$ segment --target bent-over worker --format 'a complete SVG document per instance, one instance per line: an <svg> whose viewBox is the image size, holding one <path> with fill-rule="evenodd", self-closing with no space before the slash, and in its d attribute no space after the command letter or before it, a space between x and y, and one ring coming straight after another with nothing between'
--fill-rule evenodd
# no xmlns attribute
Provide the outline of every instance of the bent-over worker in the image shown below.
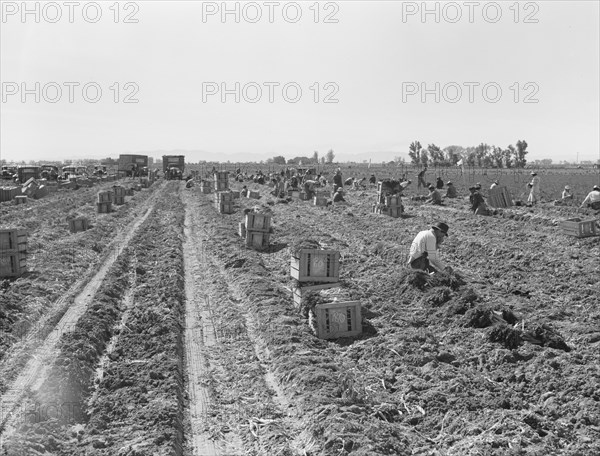
<svg viewBox="0 0 600 456"><path fill-rule="evenodd" d="M435 272L445 270L452 271L452 269L444 264L440 259L438 253L438 249L448 235L448 225L442 221L431 227L431 229L419 232L413 241L411 245L408 261L408 265L414 269L418 269L428 272Z"/></svg>
<svg viewBox="0 0 600 456"><path fill-rule="evenodd" d="M600 209L600 186L594 185L592 190L586 197L582 203L580 207L581 208L585 207L586 203L590 208L596 210Z"/></svg>

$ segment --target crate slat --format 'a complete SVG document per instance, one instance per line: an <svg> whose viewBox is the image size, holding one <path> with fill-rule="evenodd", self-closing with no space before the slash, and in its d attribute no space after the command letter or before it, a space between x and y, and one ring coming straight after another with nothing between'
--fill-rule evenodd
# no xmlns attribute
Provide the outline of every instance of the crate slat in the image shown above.
<svg viewBox="0 0 600 456"><path fill-rule="evenodd" d="M112 201L108 201L110 202L105 202L97 203L97 212L100 213L110 213L112 210Z"/></svg>

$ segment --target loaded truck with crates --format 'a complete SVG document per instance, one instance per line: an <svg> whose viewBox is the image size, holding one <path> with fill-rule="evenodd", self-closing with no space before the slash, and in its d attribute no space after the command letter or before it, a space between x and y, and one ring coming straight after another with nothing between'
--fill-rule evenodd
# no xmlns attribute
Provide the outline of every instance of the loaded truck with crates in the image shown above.
<svg viewBox="0 0 600 456"><path fill-rule="evenodd" d="M122 154L119 157L118 166L118 170L119 174L123 174L128 177L139 177L147 174L148 164L148 155Z"/></svg>
<svg viewBox="0 0 600 456"><path fill-rule="evenodd" d="M166 179L170 180L177 179L182 180L185 167L185 156L181 155L166 155L162 157L163 167L163 172Z"/></svg>

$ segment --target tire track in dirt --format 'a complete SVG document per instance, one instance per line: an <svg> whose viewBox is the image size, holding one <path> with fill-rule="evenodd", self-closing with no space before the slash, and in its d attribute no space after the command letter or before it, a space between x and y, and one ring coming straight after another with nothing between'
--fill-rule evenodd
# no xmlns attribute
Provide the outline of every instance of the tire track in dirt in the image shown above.
<svg viewBox="0 0 600 456"><path fill-rule="evenodd" d="M59 307L73 294L83 288L75 297L72 305L68 307L60 320L44 340L42 344L36 348L27 363L20 371L8 389L0 397L0 449L2 439L10 436L14 430L11 424L11 420L16 417L14 411L18 408L25 393L39 388L47 377L48 369L52 365L58 354L56 347L58 341L63 334L72 330L76 323L87 307L92 302L108 271L123 250L127 246L138 229L151 213L161 188L144 203L145 212L134 220L116 236L108 251L110 252L100 266L98 272L89 279L85 278L73 285L62 302L57 303ZM10 365L6 365L6 369L10 369Z"/></svg>
<svg viewBox="0 0 600 456"><path fill-rule="evenodd" d="M231 407L230 401L235 393L234 405L236 420L235 425L240 443L226 453L230 456L245 454L269 454L274 445L285 454L303 454L293 448L301 427L300 420L296 415L296 410L279 385L270 367L271 360L268 348L261 340L258 325L246 302L247 298L231 281L222 260L211 241L218 236L219 225L214 223L215 216L219 217L205 201L192 193L184 199L187 209L186 221L197 255L201 260L198 264L202 269L202 290L204 294L202 316L205 320L203 327L209 326L210 334L206 352L207 359L212 359L209 367L214 376L211 380L224 379L226 383L216 387L215 395ZM220 414L222 420L231 419L232 408ZM230 366L227 362L237 362L237 367ZM231 440L232 434L227 432L227 441ZM228 426L226 421L218 424Z"/></svg>
<svg viewBox="0 0 600 456"><path fill-rule="evenodd" d="M191 435L187 438L191 445L191 454L195 456L215 456L241 453L237 439L230 442L214 442L205 430L205 425L211 402L209 385L210 381L205 353L206 348L216 345L215 330L211 315L209 297L204 293L206 284L202 284L204 269L208 268L203 253L203 242L202 237L197 235L189 208L186 204L183 250L185 277L185 291L186 297L184 339L185 349L184 355L185 375L187 380L188 406L189 421L191 428Z"/></svg>

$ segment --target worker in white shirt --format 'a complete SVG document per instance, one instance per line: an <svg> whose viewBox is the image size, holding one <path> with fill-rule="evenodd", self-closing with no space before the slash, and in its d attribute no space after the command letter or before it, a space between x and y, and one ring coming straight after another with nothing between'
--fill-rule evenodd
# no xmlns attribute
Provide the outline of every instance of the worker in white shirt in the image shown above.
<svg viewBox="0 0 600 456"><path fill-rule="evenodd" d="M528 199L528 204L533 205L540 201L540 179L536 172L531 172L532 179L529 185L530 187L530 193Z"/></svg>
<svg viewBox="0 0 600 456"><path fill-rule="evenodd" d="M595 210L600 209L600 186L594 185L592 190L586 197L579 208L584 208L586 204L591 208Z"/></svg>
<svg viewBox="0 0 600 456"><path fill-rule="evenodd" d="M450 272L453 270L441 261L438 254L438 249L448 235L448 225L443 222L439 222L428 230L419 232L413 241L410 250L408 261L408 265L414 269L418 269L428 272L435 272L445 270Z"/></svg>

